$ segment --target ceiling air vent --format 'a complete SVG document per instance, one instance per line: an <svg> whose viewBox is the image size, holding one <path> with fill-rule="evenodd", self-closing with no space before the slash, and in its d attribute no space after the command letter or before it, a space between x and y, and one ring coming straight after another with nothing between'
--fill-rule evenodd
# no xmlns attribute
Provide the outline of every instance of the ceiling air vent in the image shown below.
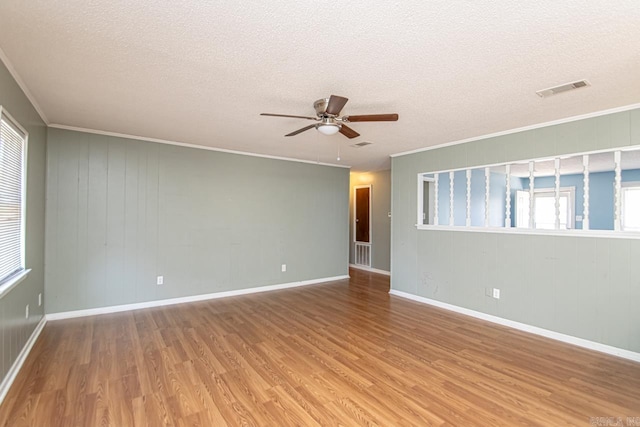
<svg viewBox="0 0 640 427"><path fill-rule="evenodd" d="M364 141L353 145L352 146L352 147L356 147L358 148L363 147L369 145L370 145L373 143Z"/></svg>
<svg viewBox="0 0 640 427"><path fill-rule="evenodd" d="M541 97L546 97L560 93L589 86L591 86L589 82L585 80L577 81L549 88L542 90L536 91L536 94Z"/></svg>

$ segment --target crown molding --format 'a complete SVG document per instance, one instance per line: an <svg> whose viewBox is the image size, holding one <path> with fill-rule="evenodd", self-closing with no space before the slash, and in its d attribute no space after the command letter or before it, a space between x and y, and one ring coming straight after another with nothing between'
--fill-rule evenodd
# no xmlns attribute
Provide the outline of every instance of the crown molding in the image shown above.
<svg viewBox="0 0 640 427"><path fill-rule="evenodd" d="M11 62L8 58L4 51L0 47L0 60L5 66L11 75L25 95L41 118L46 125L49 125L49 121L38 103L35 98L30 91L13 66Z"/></svg>
<svg viewBox="0 0 640 427"><path fill-rule="evenodd" d="M242 151L225 149L169 140L160 139L100 130L63 125L54 123L47 125L51 128L94 134L113 137L138 140L143 141L203 150L220 152L224 153L263 158L286 161L333 167L351 169L350 165L342 165L299 159L261 154Z"/></svg>
<svg viewBox="0 0 640 427"><path fill-rule="evenodd" d="M404 156L421 152L429 151L465 143L517 133L571 122L591 118L632 110L640 108L640 103L628 105L580 115L541 123L479 136L440 144L408 151L391 154L391 158Z"/></svg>

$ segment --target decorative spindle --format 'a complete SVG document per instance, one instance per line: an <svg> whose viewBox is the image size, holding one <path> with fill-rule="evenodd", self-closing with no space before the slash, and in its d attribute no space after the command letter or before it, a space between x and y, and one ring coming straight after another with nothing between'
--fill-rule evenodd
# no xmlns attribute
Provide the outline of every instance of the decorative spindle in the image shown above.
<svg viewBox="0 0 640 427"><path fill-rule="evenodd" d="M560 229L560 159L556 158L554 162L555 176L555 189L554 193L555 203L555 224L554 228L557 230Z"/></svg>
<svg viewBox="0 0 640 427"><path fill-rule="evenodd" d="M439 213L438 215L439 207L439 174L435 172L434 177L434 225L439 225Z"/></svg>
<svg viewBox="0 0 640 427"><path fill-rule="evenodd" d="M584 178L583 197L583 213L582 230L588 230L590 226L589 223L589 155L583 155L583 174Z"/></svg>
<svg viewBox="0 0 640 427"><path fill-rule="evenodd" d="M535 225L535 219L534 217L535 211L534 186L534 162L530 160L529 165L529 228L533 229Z"/></svg>
<svg viewBox="0 0 640 427"><path fill-rule="evenodd" d="M614 202L614 231L621 231L621 151L614 151L615 175L615 179Z"/></svg>
<svg viewBox="0 0 640 427"><path fill-rule="evenodd" d="M472 172L469 168L466 171L466 226L471 226L471 180Z"/></svg>
<svg viewBox="0 0 640 427"><path fill-rule="evenodd" d="M505 184L505 227L510 229L511 225L511 199L510 176L510 165L508 164L506 165Z"/></svg>
<svg viewBox="0 0 640 427"><path fill-rule="evenodd" d="M450 190L450 204L449 221L449 225L452 226L454 225L454 178L455 172L450 170L449 174Z"/></svg>
<svg viewBox="0 0 640 427"><path fill-rule="evenodd" d="M485 210L484 225L485 227L489 227L489 217L490 195L490 168L486 166L485 171Z"/></svg>

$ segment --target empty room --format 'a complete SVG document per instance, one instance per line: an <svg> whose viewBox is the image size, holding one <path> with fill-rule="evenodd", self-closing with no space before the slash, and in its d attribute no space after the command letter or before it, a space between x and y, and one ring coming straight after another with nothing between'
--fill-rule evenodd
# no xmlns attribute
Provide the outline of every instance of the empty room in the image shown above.
<svg viewBox="0 0 640 427"><path fill-rule="evenodd" d="M278 0L270 2L1 0L0 5L0 426L640 426L640 6L636 1L598 2L542 0L528 3L480 0L327 3Z"/></svg>

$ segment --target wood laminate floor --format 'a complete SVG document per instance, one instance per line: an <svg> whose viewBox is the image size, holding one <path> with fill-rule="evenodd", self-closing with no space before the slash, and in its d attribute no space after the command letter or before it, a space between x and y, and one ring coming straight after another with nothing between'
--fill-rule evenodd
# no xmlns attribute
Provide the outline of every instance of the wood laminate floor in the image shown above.
<svg viewBox="0 0 640 427"><path fill-rule="evenodd" d="M350 280L294 289L48 323L0 409L0 426L215 426L364 425L397 426L453 425L458 426L539 425L543 426L592 425L636 417L640 426L640 365L388 295L388 278L352 269Z"/></svg>

